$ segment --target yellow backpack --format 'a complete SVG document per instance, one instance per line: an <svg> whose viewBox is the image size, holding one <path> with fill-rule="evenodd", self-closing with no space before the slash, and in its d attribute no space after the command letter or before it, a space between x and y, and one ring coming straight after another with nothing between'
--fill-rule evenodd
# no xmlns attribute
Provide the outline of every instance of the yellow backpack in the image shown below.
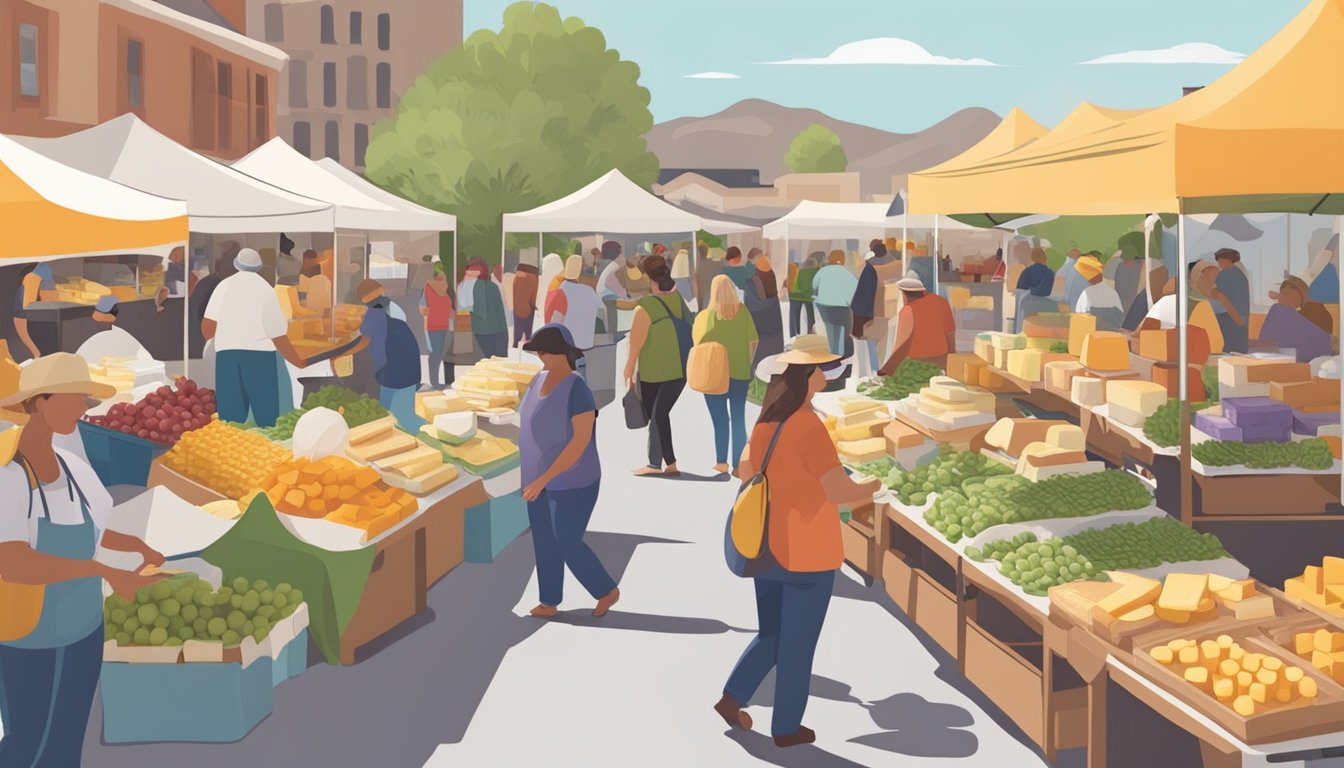
<svg viewBox="0 0 1344 768"><path fill-rule="evenodd" d="M769 561L767 544L769 508L769 491L766 471L785 422L781 421L776 427L758 471L741 486L729 517L725 554L730 570L740 576L750 576L768 567Z"/></svg>

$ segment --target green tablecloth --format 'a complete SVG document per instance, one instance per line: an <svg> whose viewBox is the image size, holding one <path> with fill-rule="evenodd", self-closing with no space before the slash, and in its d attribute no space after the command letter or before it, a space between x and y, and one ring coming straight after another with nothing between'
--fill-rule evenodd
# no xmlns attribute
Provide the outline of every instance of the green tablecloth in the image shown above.
<svg viewBox="0 0 1344 768"><path fill-rule="evenodd" d="M328 663L339 663L340 635L352 619L359 604L375 557L374 546L347 552L332 552L308 544L298 539L283 525L266 495L260 494L231 530L201 554L205 560L222 569L226 581L239 576L252 580L264 579L273 583L286 582L301 590L309 607L310 631L318 648Z"/></svg>

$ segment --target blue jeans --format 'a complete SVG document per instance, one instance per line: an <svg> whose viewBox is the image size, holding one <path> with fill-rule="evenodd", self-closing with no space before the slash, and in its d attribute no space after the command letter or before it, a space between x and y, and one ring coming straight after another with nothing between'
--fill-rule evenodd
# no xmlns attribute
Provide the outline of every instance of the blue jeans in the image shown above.
<svg viewBox="0 0 1344 768"><path fill-rule="evenodd" d="M280 403L278 354L273 351L254 351L226 350L216 353L216 387L217 409L221 420L246 423L250 411L257 427L273 427L279 414Z"/></svg>
<svg viewBox="0 0 1344 768"><path fill-rule="evenodd" d="M875 376L885 361L879 358L879 341L874 339L865 340L871 365L871 372ZM876 319L871 322L887 322L884 320L880 319Z"/></svg>
<svg viewBox="0 0 1344 768"><path fill-rule="evenodd" d="M818 305L817 310L823 324L828 341L828 348L831 354L845 356L846 347L845 340L850 333L851 313L849 307L834 307L822 305Z"/></svg>
<svg viewBox="0 0 1344 768"><path fill-rule="evenodd" d="M785 571L777 565L754 579L759 629L732 671L724 690L744 706L748 705L762 681L771 669L775 669L775 696L771 731L773 736L789 736L798 732L808 700L814 655L831 596L836 572L798 573Z"/></svg>
<svg viewBox="0 0 1344 768"><path fill-rule="evenodd" d="M745 405L750 381L730 380L728 392L721 395L704 395L713 425L717 463L736 467L739 462L747 440L747 429L745 421ZM731 425L731 462L729 462L730 427Z"/></svg>
<svg viewBox="0 0 1344 768"><path fill-rule="evenodd" d="M68 646L48 649L22 649L0 645L0 715L6 732L0 743L0 766L79 766L92 702L100 673L103 647L103 632L99 630Z"/></svg>
<svg viewBox="0 0 1344 768"><path fill-rule="evenodd" d="M379 395L379 403L395 417L402 428L414 434L418 433L420 427L427 423L415 412L415 397L418 387L414 386L398 389L394 389L380 386Z"/></svg>
<svg viewBox="0 0 1344 768"><path fill-rule="evenodd" d="M592 597L599 598L616 589L616 584L583 538L597 501L601 481L584 488L569 490L544 490L535 501L528 502L528 511L534 547L540 603L557 607L563 599L564 570L566 565Z"/></svg>
<svg viewBox="0 0 1344 768"><path fill-rule="evenodd" d="M429 350L427 364L430 382L433 388L438 389L444 385L440 378L441 366L446 357L446 353L448 346L449 330L440 331L426 331Z"/></svg>
<svg viewBox="0 0 1344 768"><path fill-rule="evenodd" d="M806 334L810 333L815 323L815 313L812 301L790 300L790 337L795 337L801 334ZM800 322L805 311L807 317L806 326Z"/></svg>

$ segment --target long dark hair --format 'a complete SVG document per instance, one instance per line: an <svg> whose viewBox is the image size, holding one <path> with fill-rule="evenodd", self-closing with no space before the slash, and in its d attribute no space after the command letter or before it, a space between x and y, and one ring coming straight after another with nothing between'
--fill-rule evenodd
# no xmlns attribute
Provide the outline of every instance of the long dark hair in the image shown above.
<svg viewBox="0 0 1344 768"><path fill-rule="evenodd" d="M669 293L675 290L676 285L671 276L665 257L655 254L647 257L640 263L640 268L661 293Z"/></svg>
<svg viewBox="0 0 1344 768"><path fill-rule="evenodd" d="M773 377L767 386L758 423L779 423L785 421L797 412L807 401L810 378L816 369L816 365L802 365L794 364L788 366L783 374Z"/></svg>

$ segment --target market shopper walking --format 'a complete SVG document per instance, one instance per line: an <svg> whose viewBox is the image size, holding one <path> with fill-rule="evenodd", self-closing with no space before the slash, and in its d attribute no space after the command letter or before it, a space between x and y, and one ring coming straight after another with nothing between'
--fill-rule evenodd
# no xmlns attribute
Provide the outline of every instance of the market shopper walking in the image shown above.
<svg viewBox="0 0 1344 768"><path fill-rule="evenodd" d="M755 268L748 259L744 261L741 249L736 246L732 246L727 249L722 274L727 275L737 287L740 292L745 290L747 282L755 273Z"/></svg>
<svg viewBox="0 0 1344 768"><path fill-rule="evenodd" d="M515 271L512 288L512 309L514 320L512 343L515 348L532 338L535 317L538 309L539 269L534 265L522 261Z"/></svg>
<svg viewBox="0 0 1344 768"><path fill-rule="evenodd" d="M468 267L468 277L474 277L470 285L472 296L470 308L472 331L483 358L508 356L508 331L502 294L499 285L492 279L489 267L482 261L476 261ZM468 289L464 281L463 294Z"/></svg>
<svg viewBox="0 0 1344 768"><path fill-rule="evenodd" d="M813 280L825 259L824 252L815 252L800 266L793 272L789 288L790 317L789 322L789 337L793 338L799 335L812 333L816 320L813 302ZM806 324L802 323L804 314L806 315Z"/></svg>
<svg viewBox="0 0 1344 768"><path fill-rule="evenodd" d="M279 359L276 352L297 368L306 367L306 362L298 353L287 335L288 326L273 287L258 274L263 266L259 252L244 247L233 260L236 273L220 282L211 295L201 325L204 338L215 342L217 410L222 421L247 422L249 411L258 427L272 427L279 415Z"/></svg>
<svg viewBox="0 0 1344 768"><path fill-rule="evenodd" d="M845 338L849 334L852 314L850 307L857 285L857 279L845 265L845 253L840 250L833 250L829 256L827 265L819 270L813 280L813 292L818 313L823 324L831 353L844 357L846 350Z"/></svg>
<svg viewBox="0 0 1344 768"><path fill-rule="evenodd" d="M831 353L794 349L773 359L785 369L770 379L759 419L739 469L739 478L750 478L767 455L771 456L765 470L769 492L766 541L773 565L754 578L759 630L736 664L714 708L730 727L751 728L752 720L742 708L749 703L769 671L776 671L772 732L776 746L787 747L815 742L815 732L801 725L809 694L814 656L836 576L844 558L839 507L869 501L882 485L878 479L858 484L849 479L823 423L812 408L813 397L825 388L828 379L824 367L834 367L839 357Z"/></svg>
<svg viewBox="0 0 1344 768"><path fill-rule="evenodd" d="M79 766L95 690L100 674L103 646L103 580L107 581L115 594L128 599L160 578L110 567L93 559L98 548L140 554L140 568L162 565L164 556L133 536L106 530L113 500L88 463L78 455L53 447L53 436L72 434L91 402L116 395L115 388L92 381L87 364L75 354L53 353L23 368L17 393L0 402L3 408L21 407L29 419L20 434L16 459L0 468L0 493L6 501L0 508L0 585L6 610L0 617L0 715L4 722L4 736L0 743L0 766L49 766L56 768Z"/></svg>
<svg viewBox="0 0 1344 768"><path fill-rule="evenodd" d="M424 321L429 353L427 363L431 386L436 390L454 384L455 377L450 355L450 339L456 313L451 288L442 261L435 264L432 280L427 282L422 295L420 307Z"/></svg>
<svg viewBox="0 0 1344 768"><path fill-rule="evenodd" d="M907 277L897 283L898 289L902 292L904 303L898 315L896 336L891 356L879 371L880 376L891 376L906 358L929 363L945 369L948 355L956 349L956 327L950 304L941 296L926 292L923 283L916 277Z"/></svg>
<svg viewBox="0 0 1344 768"><path fill-rule="evenodd" d="M760 250L754 248L749 252L756 271L747 281L744 299L756 328L759 340L752 362L752 368L765 357L784 352L784 338L783 321L779 297L778 277L773 270L769 257Z"/></svg>
<svg viewBox="0 0 1344 768"><path fill-rule="evenodd" d="M872 258L868 259L858 279L851 307L853 322L852 332L855 338L864 341L868 352L868 373L875 373L881 365L885 354L891 316L895 311L894 305L889 308L887 300L888 290L894 298L895 284L900 278L900 262L882 241L874 240L870 244Z"/></svg>
<svg viewBox="0 0 1344 768"><path fill-rule="evenodd" d="M725 476L736 466L745 448L747 434L745 406L759 340L758 333L752 314L744 311L735 287L727 276L720 275L712 282L708 307L697 315L693 329L693 340L696 345L717 344L724 346L728 363L728 390L722 394L704 394L713 425L716 456L715 472Z"/></svg>
<svg viewBox="0 0 1344 768"><path fill-rule="evenodd" d="M420 385L420 347L406 321L391 316L389 309L393 302L386 295L384 286L376 280L366 279L357 286L357 296L366 309L360 329L360 340L351 354L369 348L375 376L379 388L379 403L394 415L401 426L414 435L424 423L415 410L415 395Z"/></svg>
<svg viewBox="0 0 1344 768"><path fill-rule="evenodd" d="M601 303L594 289L580 282L583 266L582 255L572 255L566 262L563 281L552 304L548 323L561 324L569 331L572 343L582 352L593 348L596 325ZM578 374L586 380L586 367L581 355L578 360Z"/></svg>
<svg viewBox="0 0 1344 768"><path fill-rule="evenodd" d="M629 338L629 348L624 378L627 389L637 386L649 423L647 465L633 471L637 475L679 476L673 444L671 411L686 385L685 363L692 337L690 312L677 291L665 259L660 256L648 256L641 265L652 286L654 293L641 299L634 312Z"/></svg>
<svg viewBox="0 0 1344 768"><path fill-rule="evenodd" d="M566 566L597 602L592 616L602 618L621 597L616 583L583 538L599 497L601 470L595 434L597 409L592 391L575 370L583 354L565 326L552 324L541 327L524 348L538 355L544 370L532 381L521 402L519 445L524 499L528 505L539 592L539 603L529 614L539 618L554 618L563 596L564 572Z"/></svg>

